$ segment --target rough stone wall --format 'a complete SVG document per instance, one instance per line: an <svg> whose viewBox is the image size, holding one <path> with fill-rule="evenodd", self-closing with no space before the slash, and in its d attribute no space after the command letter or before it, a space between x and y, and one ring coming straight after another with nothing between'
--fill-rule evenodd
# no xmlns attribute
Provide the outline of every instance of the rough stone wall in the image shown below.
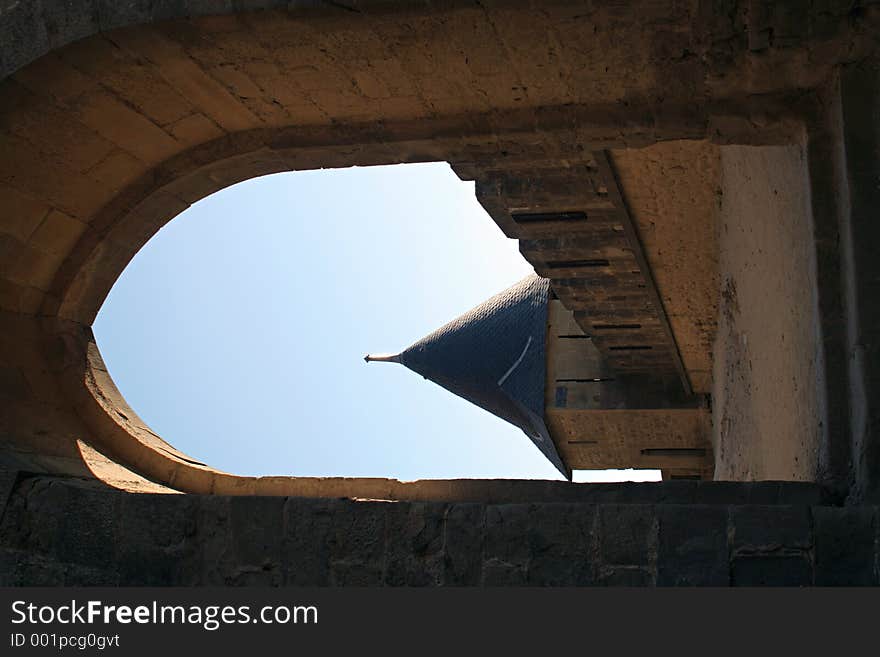
<svg viewBox="0 0 880 657"><path fill-rule="evenodd" d="M132 494L69 480L39 477L20 480L0 521L0 585L484 585L744 585L877 584L878 509L823 507L820 489L810 485L768 483L672 482L606 488L589 503L458 504L306 499L302 498Z"/></svg>
<svg viewBox="0 0 880 657"><path fill-rule="evenodd" d="M719 324L715 352L713 411L717 479L747 479L815 480L823 429L820 393L821 368L817 363L821 339L817 323L815 262L809 188L803 149L798 146L776 147L722 147L719 240L719 267L721 279Z"/></svg>
<svg viewBox="0 0 880 657"><path fill-rule="evenodd" d="M717 196L720 178L719 147L706 141L670 141L644 148L612 151L613 159L629 209L635 221L641 241L694 392L709 393L712 387L712 352L716 329L718 286L717 257Z"/></svg>

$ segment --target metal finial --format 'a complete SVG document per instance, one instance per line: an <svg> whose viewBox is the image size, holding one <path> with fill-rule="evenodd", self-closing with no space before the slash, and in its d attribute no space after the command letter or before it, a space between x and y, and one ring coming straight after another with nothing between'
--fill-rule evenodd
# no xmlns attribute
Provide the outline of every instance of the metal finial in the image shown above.
<svg viewBox="0 0 880 657"><path fill-rule="evenodd" d="M364 358L365 362L370 362L374 361L381 362L391 362L400 363L400 354L379 354L375 355L367 354Z"/></svg>

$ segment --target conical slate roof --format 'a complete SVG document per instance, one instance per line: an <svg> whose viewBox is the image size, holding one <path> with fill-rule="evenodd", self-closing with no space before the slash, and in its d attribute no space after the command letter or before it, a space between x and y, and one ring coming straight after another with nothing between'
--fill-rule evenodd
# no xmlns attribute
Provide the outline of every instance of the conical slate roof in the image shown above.
<svg viewBox="0 0 880 657"><path fill-rule="evenodd" d="M548 459L567 477L568 473L555 448L544 421L545 349L549 280L536 275L531 275L415 343L393 359L450 391L522 429Z"/></svg>

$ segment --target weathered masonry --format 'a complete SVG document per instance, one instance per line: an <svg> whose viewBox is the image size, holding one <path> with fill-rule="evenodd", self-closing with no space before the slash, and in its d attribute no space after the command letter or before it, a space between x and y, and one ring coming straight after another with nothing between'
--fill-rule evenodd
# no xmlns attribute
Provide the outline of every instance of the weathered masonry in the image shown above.
<svg viewBox="0 0 880 657"><path fill-rule="evenodd" d="M269 0L116 3L82 0L68 3L18 2L0 8L0 502L0 575L5 583L235 583L271 573L271 583L584 584L877 583L877 502L880 497L880 326L878 237L880 119L880 4L871 1L773 2L763 0L414 2L371 0L334 3ZM117 276L152 234L193 202L235 182L281 170L447 160L461 178L476 181L477 198L553 290L549 317L567 332L548 351L547 421L572 433L569 458L590 459L586 433L597 425L565 424L568 401L595 402L574 379L643 380L626 393L645 405L661 393L701 422L704 445L658 444L644 449L688 449L674 477L714 477L715 481L667 481L640 488L550 482L252 478L220 472L179 452L151 431L118 395L88 328ZM667 438L656 416L636 430ZM566 375L593 358L599 376Z"/></svg>

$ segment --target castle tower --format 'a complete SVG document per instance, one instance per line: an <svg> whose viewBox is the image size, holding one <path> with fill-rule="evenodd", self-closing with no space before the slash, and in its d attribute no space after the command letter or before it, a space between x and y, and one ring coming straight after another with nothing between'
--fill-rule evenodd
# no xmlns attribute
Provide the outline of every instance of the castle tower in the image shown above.
<svg viewBox="0 0 880 657"><path fill-rule="evenodd" d="M544 419L547 313L550 288L548 280L533 274L486 301L418 341L397 355L366 355L365 361L397 362L461 397L520 428L538 448L566 477L570 476L555 448Z"/></svg>
<svg viewBox="0 0 880 657"><path fill-rule="evenodd" d="M709 410L705 398L684 393L677 378L629 372L610 365L572 315L554 295L548 279L532 274L396 354L367 355L364 360L400 363L433 382L520 428L561 473L570 479L572 470L625 469L661 469L665 478L711 479L713 471Z"/></svg>

